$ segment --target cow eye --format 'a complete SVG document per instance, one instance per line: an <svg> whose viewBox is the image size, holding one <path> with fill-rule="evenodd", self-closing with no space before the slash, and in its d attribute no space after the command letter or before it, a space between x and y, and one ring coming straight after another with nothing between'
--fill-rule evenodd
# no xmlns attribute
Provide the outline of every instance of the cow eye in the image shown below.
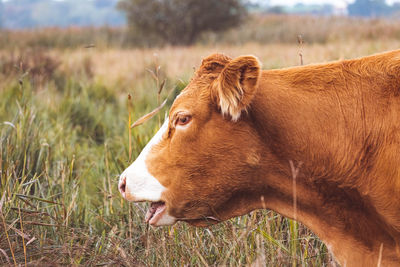
<svg viewBox="0 0 400 267"><path fill-rule="evenodd" d="M189 123L191 119L191 116L189 115L181 115L177 118L176 123L176 125L181 125L181 126L185 125Z"/></svg>

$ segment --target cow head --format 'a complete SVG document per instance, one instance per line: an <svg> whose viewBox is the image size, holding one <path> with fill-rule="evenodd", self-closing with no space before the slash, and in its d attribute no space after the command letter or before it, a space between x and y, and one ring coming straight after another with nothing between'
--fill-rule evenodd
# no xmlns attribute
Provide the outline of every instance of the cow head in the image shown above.
<svg viewBox="0 0 400 267"><path fill-rule="evenodd" d="M216 53L204 59L200 67L189 84L174 101L168 117L158 132L146 146L136 160L122 173L119 183L119 189L125 199L132 201L148 201L153 202L145 218L149 223L156 226L172 224L179 220L188 222L194 225L204 226L247 213L256 207L248 204L252 197L258 196L256 191L261 189L262 185L257 186L258 181L254 178L259 170L262 146L249 114L261 72L258 60L252 56L243 56L233 59Z"/></svg>

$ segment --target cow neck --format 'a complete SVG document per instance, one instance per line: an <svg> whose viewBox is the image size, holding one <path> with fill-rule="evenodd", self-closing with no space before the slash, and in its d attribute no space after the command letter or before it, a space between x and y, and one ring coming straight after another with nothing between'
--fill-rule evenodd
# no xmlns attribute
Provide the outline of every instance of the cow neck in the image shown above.
<svg viewBox="0 0 400 267"><path fill-rule="evenodd" d="M347 122L343 120L334 121L330 116L329 93L321 95L322 100L316 98L316 94L308 93L306 88L291 88L292 84L284 80L284 74L277 71L264 71L254 100L249 115L263 141L267 151L271 150L277 161L277 169L274 174L263 177L266 183L264 192L260 196L262 203L255 204L259 208L267 207L287 217L296 219L303 223L316 233L333 251L336 256L345 260L350 265L351 261L358 265L368 266L372 262L377 262L381 243L385 248L382 253L390 258L400 260L396 251L396 242L393 237L396 231L390 228L381 218L368 198L339 179L334 179L345 172L356 177L359 170L345 169L329 159L335 157L345 159L345 155L348 151L335 150L343 134L339 129ZM299 171L296 180L296 187L293 186L293 167ZM263 176L262 171L271 174L271 170L262 170L259 175ZM296 192L296 205L294 205L294 187ZM370 229L379 229L372 233ZM350 250L352 254L345 254Z"/></svg>

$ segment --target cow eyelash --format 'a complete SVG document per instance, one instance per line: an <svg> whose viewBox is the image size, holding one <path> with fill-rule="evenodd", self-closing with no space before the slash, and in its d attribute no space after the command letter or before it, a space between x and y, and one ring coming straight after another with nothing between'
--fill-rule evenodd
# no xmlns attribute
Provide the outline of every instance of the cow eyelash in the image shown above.
<svg viewBox="0 0 400 267"><path fill-rule="evenodd" d="M192 117L190 115L184 114L177 114L175 117L174 124L175 128L177 125L183 126L189 123L190 122Z"/></svg>

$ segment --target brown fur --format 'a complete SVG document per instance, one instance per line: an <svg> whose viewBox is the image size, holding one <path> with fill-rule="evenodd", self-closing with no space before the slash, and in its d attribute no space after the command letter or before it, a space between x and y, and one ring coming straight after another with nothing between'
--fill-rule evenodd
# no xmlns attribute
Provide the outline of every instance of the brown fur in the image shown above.
<svg viewBox="0 0 400 267"><path fill-rule="evenodd" d="M359 59L284 69L260 71L258 60L251 56L241 57L232 60L222 55L213 55L205 59L189 85L175 101L170 111L170 119L178 112L183 111L190 114L192 119L189 125L183 130L172 126L159 144L153 148L147 160L150 173L168 189L162 197L170 214L195 225L204 226L247 213L253 209L269 208L291 218L295 218L309 227L327 244L341 264L348 266L377 266L381 249L381 266L400 266L400 50ZM299 167L296 186L297 197L296 210L293 205L293 177L290 162ZM221 111L231 116L221 116ZM217 220L206 219L211 216Z"/></svg>

